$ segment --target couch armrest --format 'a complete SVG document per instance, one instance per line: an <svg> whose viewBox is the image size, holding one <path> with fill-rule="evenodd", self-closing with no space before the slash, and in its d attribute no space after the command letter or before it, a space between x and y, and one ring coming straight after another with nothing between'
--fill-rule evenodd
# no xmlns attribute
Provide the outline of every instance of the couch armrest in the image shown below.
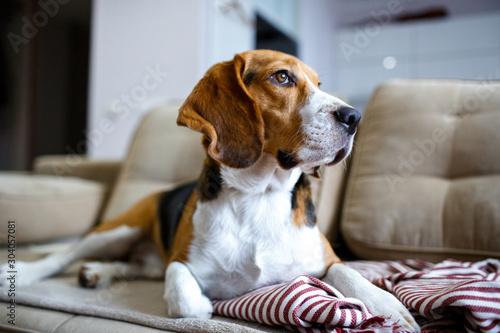
<svg viewBox="0 0 500 333"><path fill-rule="evenodd" d="M49 175L53 175L59 178L64 177L75 177L98 182L104 185L106 189L102 202L101 207L96 220L101 221L103 212L107 205L111 194L119 175L122 165L122 160L95 160L79 155L44 155L36 158L34 162L33 169L33 174Z"/></svg>
<svg viewBox="0 0 500 333"><path fill-rule="evenodd" d="M54 175L60 177L64 177L68 176L81 178L99 182L105 184L108 189L112 189L115 183L120 170L121 169L122 161L118 160L94 160L78 155L46 155L35 158L33 169L35 174Z"/></svg>

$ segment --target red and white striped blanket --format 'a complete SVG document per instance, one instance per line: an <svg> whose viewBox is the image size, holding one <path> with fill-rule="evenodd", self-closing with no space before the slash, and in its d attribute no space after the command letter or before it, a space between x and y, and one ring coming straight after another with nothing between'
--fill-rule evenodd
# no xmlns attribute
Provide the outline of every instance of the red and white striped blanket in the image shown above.
<svg viewBox="0 0 500 333"><path fill-rule="evenodd" d="M477 332L500 333L500 260L490 259L475 263L466 263L450 260L437 264L416 260L375 262L361 261L346 263L352 268L358 271L376 285L392 293L410 310L425 333L444 332ZM395 323L382 317L374 317L360 300L345 297L332 287L310 276L301 276L291 282L259 289L235 299L214 302L214 310L216 314L272 325L282 325L291 331L312 333L323 332L352 333L371 332L407 332Z"/></svg>

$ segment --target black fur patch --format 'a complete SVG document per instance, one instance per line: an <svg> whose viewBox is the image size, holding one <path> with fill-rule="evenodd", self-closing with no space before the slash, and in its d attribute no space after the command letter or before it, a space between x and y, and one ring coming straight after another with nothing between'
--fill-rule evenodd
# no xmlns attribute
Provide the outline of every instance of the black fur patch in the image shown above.
<svg viewBox="0 0 500 333"><path fill-rule="evenodd" d="M277 155L277 159L283 169L288 170L298 165L299 161L294 157L284 150L280 149L279 148Z"/></svg>
<svg viewBox="0 0 500 333"><path fill-rule="evenodd" d="M209 162L204 165L201 175L196 187L197 194L201 202L202 201L207 201L212 200L217 198L221 189L222 185L222 180L219 167L215 162L211 163Z"/></svg>
<svg viewBox="0 0 500 333"><path fill-rule="evenodd" d="M196 187L196 183L190 183L170 191L164 192L160 197L158 209L158 215L160 223L160 233L163 246L165 250L169 250L172 248L177 228L184 211L186 204Z"/></svg>
<svg viewBox="0 0 500 333"><path fill-rule="evenodd" d="M298 181L297 183L292 190L291 201L291 206L292 210L294 210L298 208L297 197L297 191L298 191L297 187ZM299 180L300 182L300 179Z"/></svg>
<svg viewBox="0 0 500 333"><path fill-rule="evenodd" d="M304 191L308 195L304 198L306 221L306 225L310 227L315 226L317 220L315 212L315 208L311 196L310 184L309 180L305 174L302 174L292 190L291 205L292 211L298 208L298 191Z"/></svg>
<svg viewBox="0 0 500 333"><path fill-rule="evenodd" d="M313 198L309 197L306 200L306 213L307 221L306 225L310 227L312 227L316 225L317 220L315 212L315 207L312 201L312 199Z"/></svg>
<svg viewBox="0 0 500 333"><path fill-rule="evenodd" d="M243 78L243 83L244 81L245 86L249 86L257 77L257 72L253 71L246 73Z"/></svg>

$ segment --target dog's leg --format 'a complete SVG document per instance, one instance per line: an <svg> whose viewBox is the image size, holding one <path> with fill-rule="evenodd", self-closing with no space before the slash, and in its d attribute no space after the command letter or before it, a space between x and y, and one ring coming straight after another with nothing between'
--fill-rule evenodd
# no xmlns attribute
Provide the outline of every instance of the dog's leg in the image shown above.
<svg viewBox="0 0 500 333"><path fill-rule="evenodd" d="M101 288L108 287L112 281L121 279L130 280L138 278L155 279L160 279L164 277L165 269L165 265L162 259L157 253L153 243L149 241L141 242L133 246L129 260L129 262L119 262L119 261L107 263L99 262L89 262L84 264L80 270L79 279L80 284L84 287L91 288Z"/></svg>
<svg viewBox="0 0 500 333"><path fill-rule="evenodd" d="M28 285L61 272L77 260L91 257L96 258L116 258L125 255L133 244L141 237L141 232L140 228L133 228L123 225L114 229L100 232L93 232L86 236L67 252L52 254L40 260L33 262L23 262L19 261L13 266L6 264L0 266L0 286L7 283L7 277L13 273L8 273L16 270L18 286Z"/></svg>
<svg viewBox="0 0 500 333"><path fill-rule="evenodd" d="M165 272L164 265L158 266L153 266L137 262L130 263L117 261L108 263L104 262L93 262L85 263L80 270L79 279L80 285L87 288L104 288L109 286L114 280L130 280L138 278L155 279L159 279L163 277Z"/></svg>
<svg viewBox="0 0 500 333"><path fill-rule="evenodd" d="M407 328L415 332L420 332L420 328L410 313L399 300L398 300L391 294L379 288L368 281L358 272L343 264L336 263L330 266L327 275L323 280L337 289L346 297L351 297L359 299L363 301L373 315L378 316L390 317L394 321Z"/></svg>
<svg viewBox="0 0 500 333"><path fill-rule="evenodd" d="M167 268L165 276L165 291L164 298L168 306L168 315L173 318L185 317L198 318L210 318L213 312L213 307L211 302L203 293L198 283L187 266L179 262L171 262Z"/></svg>

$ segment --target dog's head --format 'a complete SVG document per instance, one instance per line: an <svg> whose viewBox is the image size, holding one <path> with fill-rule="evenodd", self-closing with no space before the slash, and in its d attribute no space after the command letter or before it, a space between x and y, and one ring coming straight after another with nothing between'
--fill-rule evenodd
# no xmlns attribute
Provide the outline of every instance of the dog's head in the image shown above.
<svg viewBox="0 0 500 333"><path fill-rule="evenodd" d="M254 164L264 151L275 156L280 166L285 169L300 167L307 173L315 173L319 166L336 164L350 153L355 132L360 119L360 114L342 101L320 90L318 75L310 68L295 57L280 52L265 50L255 50L236 55L233 60L214 65L199 82L180 109L177 123L204 134L204 144L210 157L232 168L245 168Z"/></svg>

